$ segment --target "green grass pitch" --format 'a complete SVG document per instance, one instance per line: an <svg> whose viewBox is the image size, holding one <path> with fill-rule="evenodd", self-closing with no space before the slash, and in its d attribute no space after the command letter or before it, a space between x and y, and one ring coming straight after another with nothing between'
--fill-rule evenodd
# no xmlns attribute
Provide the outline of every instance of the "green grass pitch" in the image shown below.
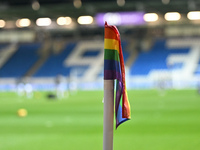
<svg viewBox="0 0 200 150"><path fill-rule="evenodd" d="M24 97L19 97L15 92L0 92L0 150L102 150L103 136L103 102L102 104L103 95L103 91L78 91L77 95L72 95L66 99L58 100L48 100L45 92L36 92L31 100ZM195 90L167 90L164 96L161 96L157 90L132 90L128 92L131 107L132 119L120 125L118 129L114 131L114 150L200 150L200 97ZM28 111L28 115L23 118L17 117L17 109L24 108Z"/></svg>

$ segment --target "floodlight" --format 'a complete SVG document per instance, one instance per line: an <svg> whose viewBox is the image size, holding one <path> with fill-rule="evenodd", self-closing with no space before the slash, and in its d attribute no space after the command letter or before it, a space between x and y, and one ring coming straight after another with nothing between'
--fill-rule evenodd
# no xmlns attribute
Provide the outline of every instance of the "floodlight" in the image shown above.
<svg viewBox="0 0 200 150"><path fill-rule="evenodd" d="M164 18L168 21L176 21L180 20L181 16L180 13L176 12L169 12L165 14Z"/></svg>
<svg viewBox="0 0 200 150"><path fill-rule="evenodd" d="M91 16L80 16L77 21L78 21L79 24L86 24L84 25L88 24L91 24L93 21L93 17Z"/></svg>
<svg viewBox="0 0 200 150"><path fill-rule="evenodd" d="M40 9L40 3L36 0L34 0L32 3L32 9L36 11Z"/></svg>
<svg viewBox="0 0 200 150"><path fill-rule="evenodd" d="M18 19L16 22L16 26L19 27L26 27L30 26L31 22L30 19L26 18L21 18L23 19Z"/></svg>
<svg viewBox="0 0 200 150"><path fill-rule="evenodd" d="M200 20L200 11L192 11L188 13L187 16L189 20Z"/></svg>
<svg viewBox="0 0 200 150"><path fill-rule="evenodd" d="M143 17L146 22L154 22L158 20L158 15L155 13L146 13L146 15L145 13Z"/></svg>
<svg viewBox="0 0 200 150"><path fill-rule="evenodd" d="M70 25L72 21L73 20L69 17L59 17L57 20L57 24L60 25Z"/></svg>
<svg viewBox="0 0 200 150"><path fill-rule="evenodd" d="M125 5L125 0L117 0L117 5L122 7L123 6Z"/></svg>
<svg viewBox="0 0 200 150"><path fill-rule="evenodd" d="M36 21L37 26L49 26L51 23L52 22L50 18L38 18Z"/></svg>
<svg viewBox="0 0 200 150"><path fill-rule="evenodd" d="M0 28L6 27L5 26L6 22L4 20L0 20Z"/></svg>
<svg viewBox="0 0 200 150"><path fill-rule="evenodd" d="M73 3L75 8L79 8L83 5L82 4L81 0L74 0Z"/></svg>

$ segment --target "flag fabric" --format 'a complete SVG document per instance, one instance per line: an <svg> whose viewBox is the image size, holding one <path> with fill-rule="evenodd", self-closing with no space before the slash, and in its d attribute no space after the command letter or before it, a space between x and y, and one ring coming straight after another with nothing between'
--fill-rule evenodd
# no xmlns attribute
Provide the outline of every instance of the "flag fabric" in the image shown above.
<svg viewBox="0 0 200 150"><path fill-rule="evenodd" d="M125 81L125 70L123 56L121 45L120 35L118 30L115 26L111 26L106 23L108 22L105 23L104 38L104 80L115 80L116 78L116 88L115 93L116 91L115 100L115 114L116 124L116 128L122 123L130 119L130 106L127 93Z"/></svg>

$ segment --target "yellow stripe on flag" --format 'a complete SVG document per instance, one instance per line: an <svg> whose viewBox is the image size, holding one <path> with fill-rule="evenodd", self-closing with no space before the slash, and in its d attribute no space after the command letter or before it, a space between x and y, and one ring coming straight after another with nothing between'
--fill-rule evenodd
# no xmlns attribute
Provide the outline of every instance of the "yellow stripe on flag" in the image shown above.
<svg viewBox="0 0 200 150"><path fill-rule="evenodd" d="M104 49L117 50L119 54L119 41L114 39L104 39Z"/></svg>

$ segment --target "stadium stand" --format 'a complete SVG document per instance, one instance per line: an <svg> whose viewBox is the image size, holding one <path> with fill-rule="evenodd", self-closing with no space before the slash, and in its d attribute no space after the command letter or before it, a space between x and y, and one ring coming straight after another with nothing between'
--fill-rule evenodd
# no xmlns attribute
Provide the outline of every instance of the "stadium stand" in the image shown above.
<svg viewBox="0 0 200 150"><path fill-rule="evenodd" d="M49 57L39 69L33 76L36 77L54 77L58 75L58 74L67 75L69 74L69 69L71 68L66 68L63 63L66 58L70 53L76 45L75 43L70 43L68 44L67 44L63 51L61 53L57 54L51 54Z"/></svg>
<svg viewBox="0 0 200 150"><path fill-rule="evenodd" d="M37 51L41 45L40 43L32 43L28 44L20 44L18 49L17 50L12 56L2 67L0 71L0 77L14 77L19 78L24 76L25 74L31 67L36 61L38 58Z"/></svg>
<svg viewBox="0 0 200 150"><path fill-rule="evenodd" d="M169 66L167 59L171 54L175 55L177 61L182 55L189 53L190 49L188 48L170 48L166 47L166 39L157 40L152 48L148 51L140 51L134 63L130 67L130 76L141 75L148 75L151 70L176 69L183 67L183 63L179 62L173 64L173 66ZM41 44L35 43L31 44L21 44L18 49L16 53L2 66L0 73L0 77L22 77L31 67L38 59L37 51ZM89 66L88 65L82 66L75 65L73 66L68 66L64 64L65 59L66 60L70 53L72 53L77 43L70 43L66 44L64 48L60 53L56 54L52 53L49 57L36 72L32 77L54 77L60 74L68 76L70 72L70 70L75 69L79 69L79 71L81 66L80 76L84 74L87 70ZM99 54L99 50L93 50L88 49L88 50L83 52L82 57L89 58L95 57ZM126 50L127 42L123 41L122 44L123 53L125 62L126 62L129 56L129 51ZM1 45L0 48L3 48L7 45ZM102 72L97 76L102 76L103 74ZM196 73L198 73L198 69L197 67Z"/></svg>
<svg viewBox="0 0 200 150"><path fill-rule="evenodd" d="M89 84L88 82L96 82L90 86L93 87L99 84L101 88L103 77L103 40L96 40L92 41L71 41L62 45L56 53L53 49L52 51L53 45L47 47L48 51L44 58L44 44L38 43L21 44L12 46L12 50L9 55L7 53L6 61L3 62L0 71L1 82L4 82L4 78L10 78L17 79L26 77L30 77L34 84L44 83L48 84L48 87L53 87L55 79L59 74L67 78L70 78L72 72L76 72L76 78L80 81L87 84L87 88ZM193 81L197 80L200 73L199 68L200 64L199 57L199 51L198 47L182 46L179 42L179 46L169 46L168 39L158 39L149 50L141 50L137 51L137 56L133 59L130 52L135 51L129 47L130 42L126 41L122 41L122 46L125 64L129 60L130 65L126 65L126 73L128 81L131 88L140 87L151 87L154 83L160 80L180 80L180 82L189 78ZM9 47L9 45L0 45L0 53L2 54L4 49ZM8 82L13 83L13 79ZM39 61L40 65L36 65ZM179 74L183 74L181 78Z"/></svg>
<svg viewBox="0 0 200 150"><path fill-rule="evenodd" d="M69 55L73 53L78 43L68 43L65 47L62 52L58 54L54 54L52 53L46 61L39 69L34 75L34 77L54 77L58 75L59 74L61 74L65 76L69 76L70 71L76 69L74 70L79 70L79 76L81 76L86 73L90 65L85 64L84 66L82 63L83 59L97 58L100 53L100 49L85 49L81 55L81 59L79 59L80 63L79 65L73 65L73 66L65 64L64 62L69 56ZM124 50L124 57L125 61L127 60L128 56L128 52ZM126 43L127 42L123 42L122 45L123 49L125 49ZM103 61L103 58L102 59Z"/></svg>
<svg viewBox="0 0 200 150"><path fill-rule="evenodd" d="M1 68L13 54L17 49L17 47L15 43L11 44L1 44L0 47L0 70Z"/></svg>
<svg viewBox="0 0 200 150"><path fill-rule="evenodd" d="M140 51L140 52L135 62L130 68L130 74L133 75L147 75L149 74L151 70L160 70L169 69L169 67L167 63L167 57L171 55L172 54L179 54L179 55L188 53L189 52L189 48L174 48L174 49L166 47L166 40L164 39L162 40L157 40L154 45L149 51L144 51L146 52ZM177 63L172 66L178 68L179 66L179 69L182 65L182 63Z"/></svg>
<svg viewBox="0 0 200 150"><path fill-rule="evenodd" d="M200 59L199 61L196 68L195 75L200 75Z"/></svg>

